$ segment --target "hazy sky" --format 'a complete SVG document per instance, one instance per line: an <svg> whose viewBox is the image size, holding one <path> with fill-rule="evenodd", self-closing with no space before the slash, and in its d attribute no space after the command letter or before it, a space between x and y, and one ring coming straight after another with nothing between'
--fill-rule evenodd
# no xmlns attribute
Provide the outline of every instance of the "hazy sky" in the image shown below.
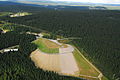
<svg viewBox="0 0 120 80"><path fill-rule="evenodd" d="M112 4L110 3L116 4L120 4L120 0L51 0L54 1L68 1L81 2L86 2L99 3L109 3Z"/></svg>
<svg viewBox="0 0 120 80"><path fill-rule="evenodd" d="M47 1L70 1L70 2L72 1L72 2L91 2L91 3L107 3L107 4L120 4L120 0L47 0ZM17 0L17 1L42 1L42 0ZM7 0L0 0L0 1L7 1ZM11 0L8 0L8 1L11 1ZM43 0L43 1L46 1L46 0ZM14 0L15 2L16 0ZM13 1L13 0L12 0Z"/></svg>

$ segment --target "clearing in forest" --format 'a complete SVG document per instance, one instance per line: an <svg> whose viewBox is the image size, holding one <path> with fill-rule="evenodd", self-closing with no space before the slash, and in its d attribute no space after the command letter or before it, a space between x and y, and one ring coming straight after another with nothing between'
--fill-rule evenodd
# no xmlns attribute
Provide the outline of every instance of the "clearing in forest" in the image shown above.
<svg viewBox="0 0 120 80"><path fill-rule="evenodd" d="M76 60L77 64L79 68L79 77L91 80L109 80L103 75L100 77L99 78L100 74L102 74L98 69L87 60L85 58L79 50L75 47L73 48L75 48L73 53L75 54L73 54Z"/></svg>
<svg viewBox="0 0 120 80"><path fill-rule="evenodd" d="M91 80L100 80L99 78L100 73L98 69L97 71L97 67L96 69L95 66L91 65L91 63L86 60L77 48L72 46L68 44L63 44L58 42L54 40L51 40L43 38L40 38L36 40L32 43L35 43L38 47L38 49L32 52L31 57L31 58L34 62L36 66L45 70L52 71L56 72L63 75L68 75L75 76ZM101 80L108 80L106 79L100 78L102 79ZM103 77L105 78L104 75ZM51 53L53 54L50 54Z"/></svg>
<svg viewBox="0 0 120 80"><path fill-rule="evenodd" d="M81 75L85 75L97 77L99 74L99 72L98 72L85 60L79 53L75 48L74 52L74 56L76 60L79 67L80 73Z"/></svg>
<svg viewBox="0 0 120 80"><path fill-rule="evenodd" d="M60 46L58 44L51 41L47 39L43 38L40 38L36 40L32 43L35 43L42 52L49 53L59 53L59 48Z"/></svg>
<svg viewBox="0 0 120 80"><path fill-rule="evenodd" d="M31 56L32 61L34 61L35 65L38 67L43 69L44 70L53 71L63 75L73 75L73 76L78 74L75 73L79 72L79 69L72 53L73 52L65 53L53 54L49 54L42 52L38 49L36 50L33 52L32 51L30 58Z"/></svg>

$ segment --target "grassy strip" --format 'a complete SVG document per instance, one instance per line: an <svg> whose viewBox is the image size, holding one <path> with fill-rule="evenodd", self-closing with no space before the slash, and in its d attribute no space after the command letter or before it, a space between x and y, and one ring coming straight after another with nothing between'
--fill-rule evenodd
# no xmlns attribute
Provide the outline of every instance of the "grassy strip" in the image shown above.
<svg viewBox="0 0 120 80"><path fill-rule="evenodd" d="M41 38L37 40L32 43L35 43L42 52L49 53L59 53L59 48L51 48L46 45L45 44L44 39ZM54 43L53 42L53 44L54 44Z"/></svg>
<svg viewBox="0 0 120 80"><path fill-rule="evenodd" d="M80 70L80 74L89 76L98 77L99 73L100 72L97 72L91 65L90 66L88 62L86 62L86 61L79 53L75 48L74 55L74 56L77 62L78 66Z"/></svg>
<svg viewBox="0 0 120 80"><path fill-rule="evenodd" d="M107 77L104 76L100 79L104 80L108 80Z"/></svg>

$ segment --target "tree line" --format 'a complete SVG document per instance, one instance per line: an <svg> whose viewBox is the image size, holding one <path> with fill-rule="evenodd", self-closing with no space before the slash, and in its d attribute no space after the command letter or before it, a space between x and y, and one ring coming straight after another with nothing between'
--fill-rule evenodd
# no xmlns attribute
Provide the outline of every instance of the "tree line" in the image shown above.
<svg viewBox="0 0 120 80"><path fill-rule="evenodd" d="M31 61L30 56L29 58L31 52L35 50L38 47L30 42L36 39L36 37L34 35L30 34L22 34L19 32L11 31L0 35L0 44L3 44L1 45L0 46L1 50L2 49L9 46L16 45L16 44L19 45L19 51L16 52L12 51L8 52L0 53L0 80L44 80L42 79L47 80L83 80L83 79L72 77L70 77L62 76L54 72L49 71L45 71L36 67L34 63Z"/></svg>
<svg viewBox="0 0 120 80"><path fill-rule="evenodd" d="M54 34L58 34L63 36L66 37L79 37L83 39L79 40L75 40L73 41L79 49L84 49L86 53L83 54L90 59L102 72L105 76L106 76L111 80L119 79L120 77L120 57L120 44L119 46L120 40L120 26L119 28L120 22L120 14L119 16L120 11L116 11L98 10L89 10L83 11L85 10L77 11L73 10L69 11L64 11L54 10L42 11L42 10L39 12L32 12L35 14L31 15L17 18L3 17L0 19L5 21L8 20L9 22L27 25L36 27L41 29L46 30L53 33ZM60 34L57 32L62 31L62 33Z"/></svg>

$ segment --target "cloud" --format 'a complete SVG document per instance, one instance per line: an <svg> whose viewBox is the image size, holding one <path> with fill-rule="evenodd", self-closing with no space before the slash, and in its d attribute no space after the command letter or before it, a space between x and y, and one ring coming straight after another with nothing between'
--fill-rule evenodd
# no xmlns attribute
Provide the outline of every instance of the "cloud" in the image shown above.
<svg viewBox="0 0 120 80"><path fill-rule="evenodd" d="M113 4L120 4L120 0L51 0L54 1L65 1L78 2L87 2L96 3L100 3Z"/></svg>
<svg viewBox="0 0 120 80"><path fill-rule="evenodd" d="M120 4L120 0L0 0L1 1L62 1L75 2L86 2L95 3L99 3L112 4Z"/></svg>

